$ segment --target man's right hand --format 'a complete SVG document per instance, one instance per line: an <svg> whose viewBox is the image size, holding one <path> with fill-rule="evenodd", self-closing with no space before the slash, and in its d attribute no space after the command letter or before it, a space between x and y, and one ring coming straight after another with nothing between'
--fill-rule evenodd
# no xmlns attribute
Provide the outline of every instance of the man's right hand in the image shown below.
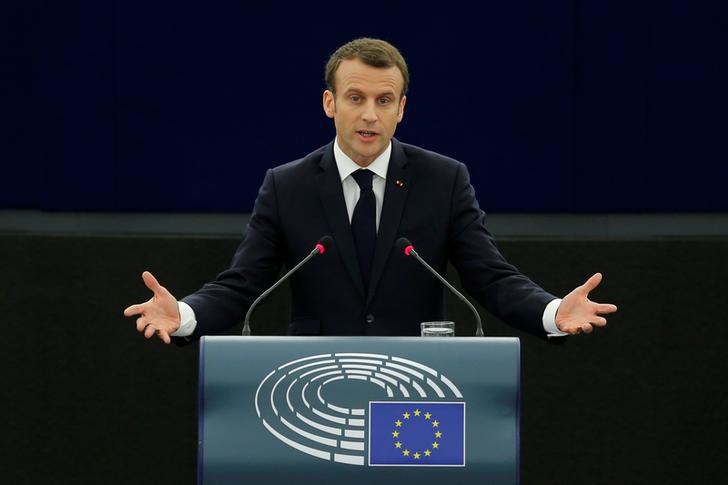
<svg viewBox="0 0 728 485"><path fill-rule="evenodd" d="M144 335L147 339L156 334L168 345L171 341L171 336L180 326L180 315L177 300L167 289L162 286L150 272L144 270L142 277L144 284L153 292L153 296L148 302L129 306L124 311L124 315L128 317L140 315L136 322L137 330Z"/></svg>

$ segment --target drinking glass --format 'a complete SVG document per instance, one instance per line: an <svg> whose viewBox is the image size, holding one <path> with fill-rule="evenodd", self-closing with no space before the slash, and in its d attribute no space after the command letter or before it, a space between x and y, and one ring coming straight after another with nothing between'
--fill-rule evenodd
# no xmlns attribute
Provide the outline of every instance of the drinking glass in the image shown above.
<svg viewBox="0 0 728 485"><path fill-rule="evenodd" d="M426 337L451 337L455 335L455 324L451 321L429 321L425 322L421 322L421 336Z"/></svg>

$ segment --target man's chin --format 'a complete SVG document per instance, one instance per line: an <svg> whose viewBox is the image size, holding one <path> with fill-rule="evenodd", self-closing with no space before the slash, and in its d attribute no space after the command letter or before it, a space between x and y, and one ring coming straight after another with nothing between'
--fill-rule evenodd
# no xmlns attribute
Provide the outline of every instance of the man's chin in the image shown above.
<svg viewBox="0 0 728 485"><path fill-rule="evenodd" d="M357 146L357 159L354 160L361 165L357 160L361 160L366 161L367 165L373 161L378 156L385 150L378 143L376 146L372 145L361 146Z"/></svg>

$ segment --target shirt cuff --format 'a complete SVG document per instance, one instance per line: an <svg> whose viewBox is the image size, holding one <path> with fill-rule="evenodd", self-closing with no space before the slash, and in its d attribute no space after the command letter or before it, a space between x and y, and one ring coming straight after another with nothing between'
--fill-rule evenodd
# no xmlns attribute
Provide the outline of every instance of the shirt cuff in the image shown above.
<svg viewBox="0 0 728 485"><path fill-rule="evenodd" d="M190 337L194 332L197 324L194 311L187 303L178 300L178 308L180 316L180 326L177 331L170 335L174 337Z"/></svg>
<svg viewBox="0 0 728 485"><path fill-rule="evenodd" d="M567 333L559 330L556 324L555 317L556 319L556 314L562 300L557 298L551 301L545 308L542 319L543 326L548 338L564 336L568 335Z"/></svg>

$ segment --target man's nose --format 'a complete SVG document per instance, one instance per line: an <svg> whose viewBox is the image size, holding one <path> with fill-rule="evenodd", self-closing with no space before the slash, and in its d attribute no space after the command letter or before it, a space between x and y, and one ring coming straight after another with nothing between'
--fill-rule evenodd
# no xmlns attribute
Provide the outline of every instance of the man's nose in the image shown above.
<svg viewBox="0 0 728 485"><path fill-rule="evenodd" d="M364 110L362 116L363 121L368 123L375 122L378 118L374 102L369 102L365 104Z"/></svg>

